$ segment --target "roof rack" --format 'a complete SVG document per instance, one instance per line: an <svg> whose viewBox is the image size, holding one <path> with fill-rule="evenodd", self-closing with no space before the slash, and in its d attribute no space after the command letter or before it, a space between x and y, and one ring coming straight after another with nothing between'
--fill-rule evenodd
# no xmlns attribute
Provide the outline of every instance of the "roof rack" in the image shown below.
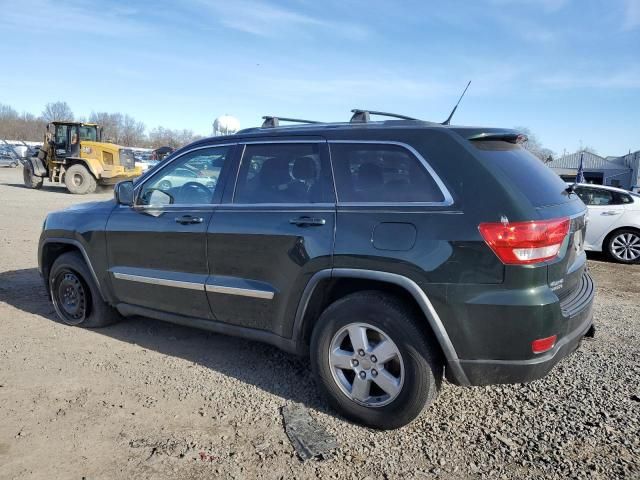
<svg viewBox="0 0 640 480"><path fill-rule="evenodd" d="M262 116L264 121L261 128L274 128L279 126L279 122L282 121L298 123L302 123L311 124L321 123L321 122L309 120L289 118L284 117L270 116Z"/></svg>
<svg viewBox="0 0 640 480"><path fill-rule="evenodd" d="M353 114L350 120L351 123L366 123L370 121L370 115L375 115L401 119L406 120L418 120L418 119L411 117L403 115L385 112L369 110L354 109L350 111L353 113Z"/></svg>

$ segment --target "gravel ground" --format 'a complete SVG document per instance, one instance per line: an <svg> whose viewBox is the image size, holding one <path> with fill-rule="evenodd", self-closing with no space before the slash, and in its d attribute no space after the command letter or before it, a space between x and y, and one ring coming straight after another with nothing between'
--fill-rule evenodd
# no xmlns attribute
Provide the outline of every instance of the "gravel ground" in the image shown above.
<svg viewBox="0 0 640 480"><path fill-rule="evenodd" d="M345 422L327 407L315 389L307 361L282 353L268 346L141 318L132 319L99 331L68 327L57 321L36 270L37 238L46 212L79 202L109 197L109 191L80 198L51 185L38 192L21 188L21 169L0 169L0 422L0 478L176 478L442 478L640 478L640 336L640 267L619 266L596 258L588 262L598 285L595 313L598 327L596 339L585 339L577 352L559 365L546 379L529 384L465 389L445 384L438 401L411 425L397 431L377 432ZM327 460L302 463L295 454L283 430L280 408L293 401L309 406L312 416L339 440L340 448Z"/></svg>

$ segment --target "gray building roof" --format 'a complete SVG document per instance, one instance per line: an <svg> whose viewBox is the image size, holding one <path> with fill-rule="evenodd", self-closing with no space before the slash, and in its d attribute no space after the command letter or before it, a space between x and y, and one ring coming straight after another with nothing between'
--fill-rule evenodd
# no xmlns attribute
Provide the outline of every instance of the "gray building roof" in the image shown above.
<svg viewBox="0 0 640 480"><path fill-rule="evenodd" d="M580 158L582 154L584 155L583 160L583 168L591 170L616 170L625 169L625 166L608 160L596 154L589 152L578 152L566 155L556 159L547 164L550 168L557 169L578 169L580 162Z"/></svg>

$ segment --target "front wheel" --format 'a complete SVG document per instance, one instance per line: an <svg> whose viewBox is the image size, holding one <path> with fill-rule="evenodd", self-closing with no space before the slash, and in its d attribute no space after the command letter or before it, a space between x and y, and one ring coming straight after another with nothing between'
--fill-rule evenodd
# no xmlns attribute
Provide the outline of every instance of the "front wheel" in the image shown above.
<svg viewBox="0 0 640 480"><path fill-rule="evenodd" d="M49 288L55 311L60 319L66 324L92 328L104 327L121 319L120 314L103 300L98 289L82 256L76 252L68 252L59 256L54 262L49 275Z"/></svg>
<svg viewBox="0 0 640 480"><path fill-rule="evenodd" d="M23 182L26 188L33 189L41 189L43 185L44 180L42 177L38 177L34 175L32 168L27 162L23 167Z"/></svg>
<svg viewBox="0 0 640 480"><path fill-rule="evenodd" d="M633 229L622 229L613 233L609 238L607 244L607 250L609 255L613 260L622 263L629 264L640 263L640 232Z"/></svg>
<svg viewBox="0 0 640 480"><path fill-rule="evenodd" d="M310 349L313 369L332 406L347 418L374 428L385 429L398 428L407 424L417 417L425 406L433 402L437 396L442 377L442 363L439 359L438 348L419 328L417 315L397 298L378 292L371 291L351 294L333 303L322 313L313 331Z"/></svg>
<svg viewBox="0 0 640 480"><path fill-rule="evenodd" d="M76 164L66 170L64 179L67 189L74 194L86 194L95 192L97 185L96 179L93 176L84 165Z"/></svg>

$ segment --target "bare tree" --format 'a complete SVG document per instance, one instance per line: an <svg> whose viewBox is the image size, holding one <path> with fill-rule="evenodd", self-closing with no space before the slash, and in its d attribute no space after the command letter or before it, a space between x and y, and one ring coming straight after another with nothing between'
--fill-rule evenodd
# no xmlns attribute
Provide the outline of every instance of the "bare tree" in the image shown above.
<svg viewBox="0 0 640 480"><path fill-rule="evenodd" d="M174 130L161 127L157 127L149 132L149 146L152 148L157 148L161 146L168 146L174 148L178 148L199 138L192 130L182 129L184 130Z"/></svg>
<svg viewBox="0 0 640 480"><path fill-rule="evenodd" d="M147 134L144 123L137 121L132 117L123 113L93 112L88 118L88 122L97 123L103 127L103 139L120 145L156 148L162 146L177 148L201 138L191 130L185 129L171 129L158 126ZM26 112L21 114L8 105L0 104L0 138L16 140L26 140L37 141L42 140L45 129L47 123L54 120L73 120L73 115L68 105L64 102L47 103L41 118ZM84 117L80 118L85 121Z"/></svg>
<svg viewBox="0 0 640 480"><path fill-rule="evenodd" d="M598 153L595 148L592 147L588 145L584 145L582 141L580 141L578 151L583 152L591 153L597 155L598 155Z"/></svg>
<svg viewBox="0 0 640 480"><path fill-rule="evenodd" d="M33 114L25 113L20 114L11 107L7 105L0 104L0 138L11 140L21 140L36 141L42 138L46 123L42 118L35 117Z"/></svg>
<svg viewBox="0 0 640 480"><path fill-rule="evenodd" d="M527 136L527 141L523 145L523 147L538 158L545 163L549 163L553 160L555 153L551 150L543 146L536 136L529 128L525 127L514 127L517 131Z"/></svg>
<svg viewBox="0 0 640 480"><path fill-rule="evenodd" d="M89 118L89 122L100 124L103 128L103 140L114 143L119 144L122 133L122 114L118 113L98 112L92 112Z"/></svg>
<svg viewBox="0 0 640 480"><path fill-rule="evenodd" d="M59 101L57 102L47 103L42 113L42 117L46 122L61 121L73 121L73 113L69 106L66 102Z"/></svg>
<svg viewBox="0 0 640 480"><path fill-rule="evenodd" d="M144 123L137 121L132 117L128 115L125 115L122 121L121 128L121 137L119 143L125 146L141 146L146 141L145 134L145 127Z"/></svg>

